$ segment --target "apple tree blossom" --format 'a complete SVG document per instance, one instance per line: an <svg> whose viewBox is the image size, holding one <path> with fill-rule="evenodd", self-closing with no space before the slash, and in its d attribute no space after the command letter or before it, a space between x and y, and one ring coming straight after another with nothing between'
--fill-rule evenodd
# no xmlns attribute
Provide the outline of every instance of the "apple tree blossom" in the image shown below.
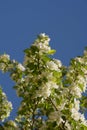
<svg viewBox="0 0 87 130"><path fill-rule="evenodd" d="M15 86L13 87L16 91L18 97L22 99L20 103L20 105L17 112L17 115L14 120L10 120L6 119L9 116L12 109L12 104L7 98L5 93L4 93L2 88L0 88L0 121L1 123L0 130L87 130L87 121L84 114L86 110L87 106L87 98L86 94L87 88L87 49L85 48L83 55L75 58L71 59L70 64L68 67L64 66L59 59L51 58L54 57L50 55L52 55L56 52L55 50L51 48L49 44L50 40L49 36L48 36L44 34L40 34L30 47L24 50L25 55L23 63L19 63L19 62L15 60L11 60L9 55L5 54L4 55L0 55L0 69L3 73L8 72L12 80L15 81Z"/></svg>

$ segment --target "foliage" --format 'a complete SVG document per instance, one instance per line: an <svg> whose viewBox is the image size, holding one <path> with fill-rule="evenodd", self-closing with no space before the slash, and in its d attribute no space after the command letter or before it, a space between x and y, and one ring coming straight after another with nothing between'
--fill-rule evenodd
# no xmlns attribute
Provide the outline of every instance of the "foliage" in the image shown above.
<svg viewBox="0 0 87 130"><path fill-rule="evenodd" d="M17 116L14 121L10 120L6 121L5 119L9 116L12 109L12 104L8 101L6 96L0 87L0 120L1 124L0 126L0 130L87 130L87 121L84 116L84 113L86 109L87 105L86 96L82 93L86 93L87 77L87 49L85 49L83 56L74 58L75 59L71 59L70 65L67 67L63 65L62 64L60 60L55 59L51 57L55 52L49 45L50 38L46 35L44 34L40 34L31 46L31 47L24 50L25 55L23 64L20 63L14 60L11 60L9 55L5 54L4 55L0 55L0 70L5 73L5 72L9 72L11 79L15 81L15 85L14 88L17 92L17 96L22 98L17 114Z"/></svg>

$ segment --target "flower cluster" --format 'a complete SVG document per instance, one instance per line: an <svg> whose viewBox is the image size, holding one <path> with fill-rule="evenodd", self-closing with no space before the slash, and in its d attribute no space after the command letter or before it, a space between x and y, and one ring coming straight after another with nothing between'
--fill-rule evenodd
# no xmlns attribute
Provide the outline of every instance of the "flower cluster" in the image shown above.
<svg viewBox="0 0 87 130"><path fill-rule="evenodd" d="M7 71L8 65L10 60L10 56L6 54L2 55L0 57L0 68L3 72Z"/></svg>
<svg viewBox="0 0 87 130"><path fill-rule="evenodd" d="M0 56L0 69L4 72L8 71L10 74L11 79L15 81L15 85L14 88L16 89L17 95L17 96L22 98L22 100L17 113L18 113L16 119L15 117L15 122L13 121L9 121L4 124L5 129L7 125L9 129L14 128L20 130L22 129L20 128L27 130L32 130L36 129L41 130L46 130L50 129L57 130L78 130L87 129L87 121L84 116L84 111L87 107L87 103L86 98L83 93L85 93L87 89L87 50L85 50L83 56L81 57L77 57L71 60L69 67L67 67L63 66L60 60L55 59L51 57L55 52L55 50L51 49L50 45L49 44L50 39L47 35L43 34L40 34L31 46L31 47L24 50L25 54L24 60L23 64L19 63L18 62L14 60L10 60L10 56L5 54ZM4 120L10 113L11 108L12 108L10 103L6 100L3 100L2 101L2 97L4 97L3 99L7 99L3 92L2 94L0 98L0 99L2 102L1 106L5 109L0 109L0 116L1 120Z"/></svg>
<svg viewBox="0 0 87 130"><path fill-rule="evenodd" d="M37 47L39 50L39 52L40 54L47 53L51 50L51 47L49 45L50 38L44 34L40 34L38 37L38 38L34 43L33 45Z"/></svg>
<svg viewBox="0 0 87 130"><path fill-rule="evenodd" d="M12 109L12 105L11 102L8 102L6 95L2 90L0 87L0 121L4 121L6 117L7 118L9 116Z"/></svg>

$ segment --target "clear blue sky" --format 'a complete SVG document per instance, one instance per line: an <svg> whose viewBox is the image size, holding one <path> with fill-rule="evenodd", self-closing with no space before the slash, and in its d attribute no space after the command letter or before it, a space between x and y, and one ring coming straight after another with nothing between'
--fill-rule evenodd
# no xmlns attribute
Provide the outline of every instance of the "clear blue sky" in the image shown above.
<svg viewBox="0 0 87 130"><path fill-rule="evenodd" d="M0 54L2 54L5 52L12 56L10 58L15 59L21 62L23 61L23 57L24 55L23 50L31 45L31 44L35 39L38 34L43 32L49 35L51 39L50 45L55 49L57 50L56 55L55 53L54 57L60 59L63 63L64 65L68 65L71 58L82 54L85 46L87 46L87 0L5 0L1 0L0 3ZM15 96L15 91L12 90L13 82L12 82L7 74L3 75L4 74L0 73L0 83L4 90L8 96L8 99L13 102L13 107L14 107L13 111L11 115L11 118L13 118L17 109L19 102Z"/></svg>

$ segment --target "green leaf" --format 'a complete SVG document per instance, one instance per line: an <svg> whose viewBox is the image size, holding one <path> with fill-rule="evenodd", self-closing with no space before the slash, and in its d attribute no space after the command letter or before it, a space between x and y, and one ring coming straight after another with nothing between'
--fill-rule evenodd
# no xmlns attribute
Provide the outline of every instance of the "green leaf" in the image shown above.
<svg viewBox="0 0 87 130"><path fill-rule="evenodd" d="M38 52L39 50L36 46L32 45L34 46L31 46L30 50L33 52L31 53L35 55L35 52Z"/></svg>
<svg viewBox="0 0 87 130"><path fill-rule="evenodd" d="M57 79L62 76L62 73L61 72L53 71L54 78L55 76Z"/></svg>
<svg viewBox="0 0 87 130"><path fill-rule="evenodd" d="M53 49L47 52L49 53L47 54L51 55L55 53L57 51Z"/></svg>
<svg viewBox="0 0 87 130"><path fill-rule="evenodd" d="M82 124L83 130L87 130L87 126L86 126Z"/></svg>
<svg viewBox="0 0 87 130"><path fill-rule="evenodd" d="M41 59L45 62L50 61L50 59L51 58L47 57L47 55L42 55Z"/></svg>
<svg viewBox="0 0 87 130"><path fill-rule="evenodd" d="M28 48L23 51L26 53L28 53L30 49Z"/></svg>

